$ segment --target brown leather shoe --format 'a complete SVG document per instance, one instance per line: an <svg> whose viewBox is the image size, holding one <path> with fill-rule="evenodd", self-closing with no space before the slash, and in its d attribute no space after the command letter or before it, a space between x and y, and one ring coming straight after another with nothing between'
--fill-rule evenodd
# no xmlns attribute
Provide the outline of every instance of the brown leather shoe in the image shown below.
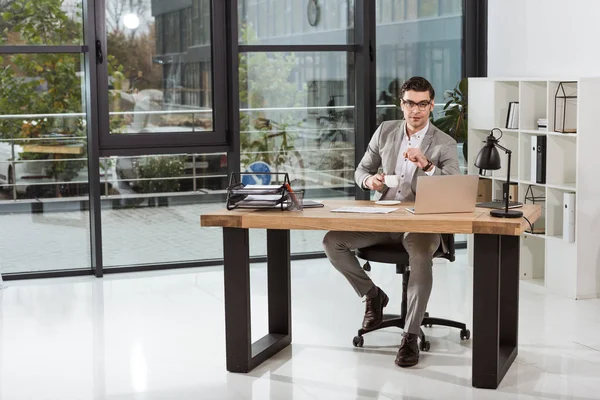
<svg viewBox="0 0 600 400"><path fill-rule="evenodd" d="M383 308L388 305L389 298L379 287L377 296L365 300L366 304L366 308L362 326L363 326L363 329L368 330L373 329L380 325L383 320Z"/></svg>
<svg viewBox="0 0 600 400"><path fill-rule="evenodd" d="M395 364L401 367L408 367L413 366L417 364L419 359L419 352L418 339L419 335L407 333L405 332L398 352L395 360Z"/></svg>

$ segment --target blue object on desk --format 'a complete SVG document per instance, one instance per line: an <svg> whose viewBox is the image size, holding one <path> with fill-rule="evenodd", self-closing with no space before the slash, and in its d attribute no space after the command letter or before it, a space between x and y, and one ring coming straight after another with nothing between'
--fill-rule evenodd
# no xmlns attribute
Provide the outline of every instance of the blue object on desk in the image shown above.
<svg viewBox="0 0 600 400"><path fill-rule="evenodd" d="M258 161L249 165L245 172L252 174L248 174L242 175L242 184L247 185L251 185L255 184L266 185L270 184L271 180L271 167L266 163L262 161Z"/></svg>

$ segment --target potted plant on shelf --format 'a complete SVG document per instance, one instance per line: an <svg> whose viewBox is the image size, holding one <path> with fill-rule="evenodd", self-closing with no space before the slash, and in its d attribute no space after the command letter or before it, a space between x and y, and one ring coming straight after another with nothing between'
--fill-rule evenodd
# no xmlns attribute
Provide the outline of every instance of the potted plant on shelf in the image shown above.
<svg viewBox="0 0 600 400"><path fill-rule="evenodd" d="M467 157L467 148L468 126L467 116L468 106L468 78L463 78L457 84L454 89L444 91L444 99L447 100L442 111L440 111L441 116L433 121L433 124L439 129L445 132L454 138L458 143L462 143L462 151L466 161Z"/></svg>

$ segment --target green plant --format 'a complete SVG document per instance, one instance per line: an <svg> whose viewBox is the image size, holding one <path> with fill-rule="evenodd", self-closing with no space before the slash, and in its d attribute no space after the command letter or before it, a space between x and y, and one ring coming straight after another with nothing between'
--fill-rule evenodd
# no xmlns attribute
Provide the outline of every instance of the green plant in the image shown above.
<svg viewBox="0 0 600 400"><path fill-rule="evenodd" d="M174 178L184 176L185 156L161 156L159 157L152 157L148 158L138 166L138 177L144 179L137 182L137 185L142 189L143 193L150 193L173 192L177 191L180 186L179 180Z"/></svg>
<svg viewBox="0 0 600 400"><path fill-rule="evenodd" d="M75 54L63 53L43 53L39 54L15 54L0 58L0 109L3 114L79 114L84 112L82 86L81 56ZM83 29L81 3L77 7L74 14L69 14L64 6L65 0L46 0L40 1L20 0L0 1L0 27L4 27L0 35L0 45L13 44L54 45L81 44ZM79 171L87 165L85 140L86 134L85 117L68 117L12 118L0 120L0 138L22 139L16 143L21 145L56 146L71 144L83 145L83 152L77 155L24 152L20 154L20 160L47 160L46 173L58 181L70 181L76 177ZM110 76L121 73L122 69L113 57L108 55ZM117 132L116 122L111 120L111 128Z"/></svg>
<svg viewBox="0 0 600 400"><path fill-rule="evenodd" d="M436 127L450 135L459 143L466 143L468 130L467 121L468 101L467 97L468 89L468 80L465 78L458 82L454 89L445 91L444 94L444 99L447 100L442 111L440 113L442 116L432 122Z"/></svg>

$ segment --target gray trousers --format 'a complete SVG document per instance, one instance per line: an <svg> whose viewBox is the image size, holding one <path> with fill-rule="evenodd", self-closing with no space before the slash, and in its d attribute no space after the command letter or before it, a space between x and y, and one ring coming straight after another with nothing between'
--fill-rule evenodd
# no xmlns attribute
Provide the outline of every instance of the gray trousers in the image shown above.
<svg viewBox="0 0 600 400"><path fill-rule="evenodd" d="M410 276L407 292L407 316L404 330L409 333L418 334L420 330L420 326L426 310L432 287L432 274L433 256L440 244L441 234L421 233L395 233L373 232L350 232L330 231L325 236L323 242L326 255L332 264L350 283L360 297L365 296L375 285L362 268L352 250L380 243L401 243L409 254Z"/></svg>

